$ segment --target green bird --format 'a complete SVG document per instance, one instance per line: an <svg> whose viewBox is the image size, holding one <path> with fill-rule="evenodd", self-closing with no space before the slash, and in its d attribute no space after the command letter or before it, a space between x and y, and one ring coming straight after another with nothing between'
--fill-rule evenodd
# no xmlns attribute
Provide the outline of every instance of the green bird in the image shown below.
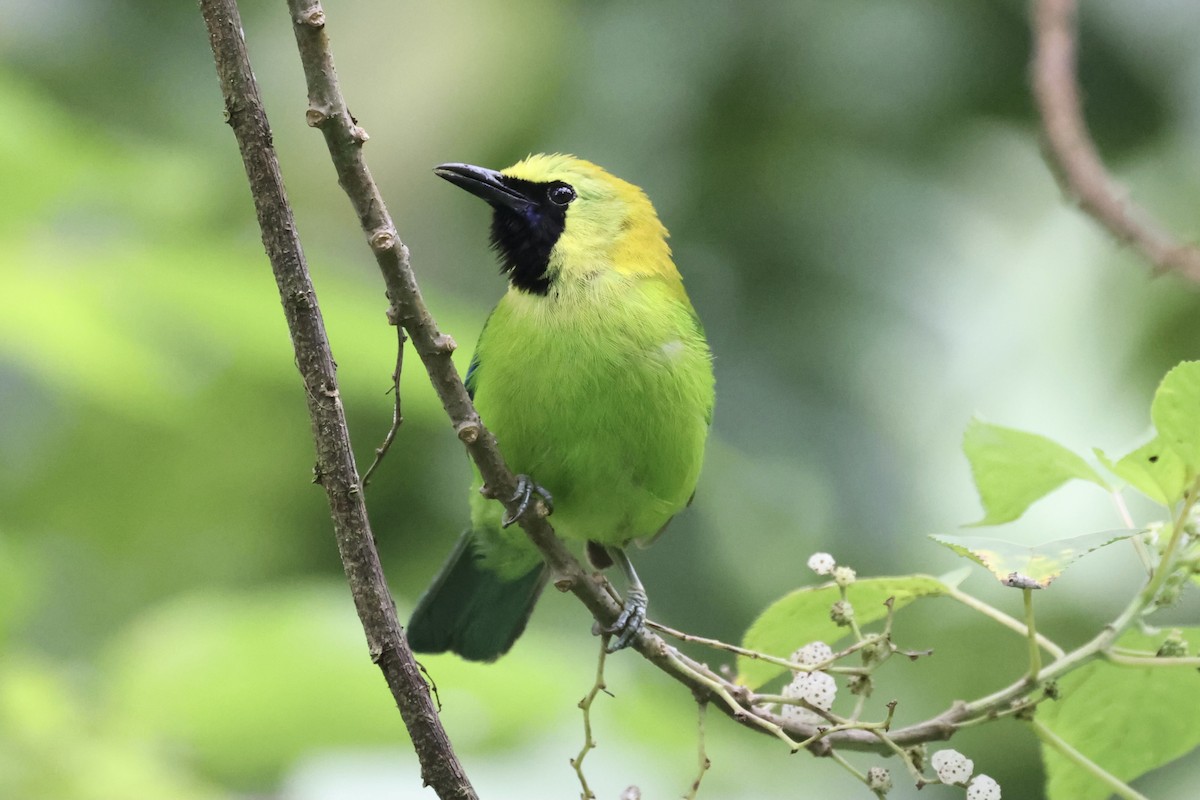
<svg viewBox="0 0 1200 800"><path fill-rule="evenodd" d="M439 165L434 173L488 202L493 210L491 242L510 285L482 330L465 382L484 424L493 432L508 463L518 477L522 512L537 493L552 507L554 528L562 538L586 543L587 555L597 569L619 564L629 584L621 616L612 630L614 651L631 643L645 619L647 597L624 550L631 542L652 540L690 502L699 476L714 400L712 361L705 335L671 257L666 231L644 191L575 156L538 154L501 171L454 163ZM454 652L469 660L491 661L506 653L523 631L548 577L541 556L499 504L483 497L477 472L471 498L472 524L416 606L406 632L416 652Z"/></svg>

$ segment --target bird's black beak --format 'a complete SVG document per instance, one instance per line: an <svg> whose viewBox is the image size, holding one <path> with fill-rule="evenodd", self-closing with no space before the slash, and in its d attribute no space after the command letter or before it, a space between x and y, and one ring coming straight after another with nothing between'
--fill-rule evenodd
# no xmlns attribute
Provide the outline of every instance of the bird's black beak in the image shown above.
<svg viewBox="0 0 1200 800"><path fill-rule="evenodd" d="M533 201L511 186L500 172L480 167L459 163L445 163L434 168L435 174L486 201L494 207L521 211L532 205Z"/></svg>

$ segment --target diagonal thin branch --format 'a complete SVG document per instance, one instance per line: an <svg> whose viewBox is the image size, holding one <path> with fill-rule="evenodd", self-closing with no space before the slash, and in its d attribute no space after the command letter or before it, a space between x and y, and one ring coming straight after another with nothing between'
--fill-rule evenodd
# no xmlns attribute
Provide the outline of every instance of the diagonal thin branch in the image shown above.
<svg viewBox="0 0 1200 800"><path fill-rule="evenodd" d="M1125 193L1109 175L1091 138L1084 118L1076 72L1076 0L1032 0L1031 17L1035 49L1032 63L1034 96L1042 119L1046 160L1065 194L1076 199L1081 208L1120 241L1133 246L1154 265L1156 272L1174 271L1195 282L1200 282L1200 248L1180 242L1145 211L1125 198Z"/></svg>
<svg viewBox="0 0 1200 800"><path fill-rule="evenodd" d="M494 497L513 497L517 481L504 461L493 435L483 426L450 356L456 346L450 337L440 332L424 303L410 264L408 250L399 238L396 228L362 155L362 146L369 137L349 112L340 89L325 28L326 16L318 0L287 0L310 98L305 120L323 133L341 186L347 192L383 276L390 304L389 319L405 328L452 423ZM555 535L546 518L544 513L521 515L518 522L542 554L557 589L574 593L601 626L610 627L622 610L605 578L590 574ZM749 702L745 689L715 676L706 667L681 654L648 629L636 638L635 648L650 661L693 691L698 698L721 699L712 689L714 679L721 685L722 695ZM720 702L716 705L741 724L756 730L780 725L769 714ZM517 511L517 502L507 501L509 513Z"/></svg>
<svg viewBox="0 0 1200 800"><path fill-rule="evenodd" d="M306 394L316 448L316 481L326 490L338 548L373 661L379 665L410 733L422 767L422 778L445 800L473 800L477 797L454 753L431 700L430 694L401 630L375 548L337 384L335 366L272 143L271 132L248 59L236 0L200 0L200 8L208 30L229 123L237 139L252 193L263 240L276 279Z"/></svg>
<svg viewBox="0 0 1200 800"><path fill-rule="evenodd" d="M404 245L362 155L362 144L369 138L349 112L339 87L325 28L325 14L318 0L287 0L308 88L309 106L305 120L323 133L340 183L352 203L384 279L390 304L388 319L404 328L423 364L453 426L479 470L491 494L500 498L512 497L517 487L516 478L503 460L493 435L483 426L450 355L457 346L451 337L441 333L424 303ZM560 543L543 514L522 514L519 523L545 557L555 584L561 591L572 590L603 625L612 625L621 609L601 584L592 580L572 554ZM517 511L518 502L507 501L509 513Z"/></svg>

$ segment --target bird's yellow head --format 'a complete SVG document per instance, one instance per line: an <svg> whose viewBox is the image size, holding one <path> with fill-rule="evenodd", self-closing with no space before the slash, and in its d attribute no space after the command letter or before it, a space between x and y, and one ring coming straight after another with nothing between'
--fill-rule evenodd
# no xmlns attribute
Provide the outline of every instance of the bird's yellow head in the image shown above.
<svg viewBox="0 0 1200 800"><path fill-rule="evenodd" d="M639 188L612 175L592 163L567 155L537 154L499 172L465 164L450 163L434 168L438 175L487 201L494 209L491 239L512 285L520 291L545 295L560 281L585 280L590 276L612 270L630 276L650 276L679 280L666 243L667 233L645 193Z"/></svg>

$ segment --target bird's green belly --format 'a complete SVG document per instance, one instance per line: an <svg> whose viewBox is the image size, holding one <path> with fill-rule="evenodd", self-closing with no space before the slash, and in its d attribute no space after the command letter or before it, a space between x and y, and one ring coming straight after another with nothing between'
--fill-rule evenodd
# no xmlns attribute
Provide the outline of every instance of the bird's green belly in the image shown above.
<svg viewBox="0 0 1200 800"><path fill-rule="evenodd" d="M712 394L711 368L704 342L684 325L673 326L666 319L656 326L638 326L638 336L630 336L629 326L615 326L588 348L568 347L556 332L534 325L502 345L521 352L501 353L484 341L475 401L484 422L496 436L503 454L514 472L526 474L554 495L553 525L562 537L617 546L655 534L689 501L700 471ZM474 528L495 531L501 510L497 504L475 501L473 509ZM516 537L498 537L519 549L526 550L523 534L512 530Z"/></svg>

